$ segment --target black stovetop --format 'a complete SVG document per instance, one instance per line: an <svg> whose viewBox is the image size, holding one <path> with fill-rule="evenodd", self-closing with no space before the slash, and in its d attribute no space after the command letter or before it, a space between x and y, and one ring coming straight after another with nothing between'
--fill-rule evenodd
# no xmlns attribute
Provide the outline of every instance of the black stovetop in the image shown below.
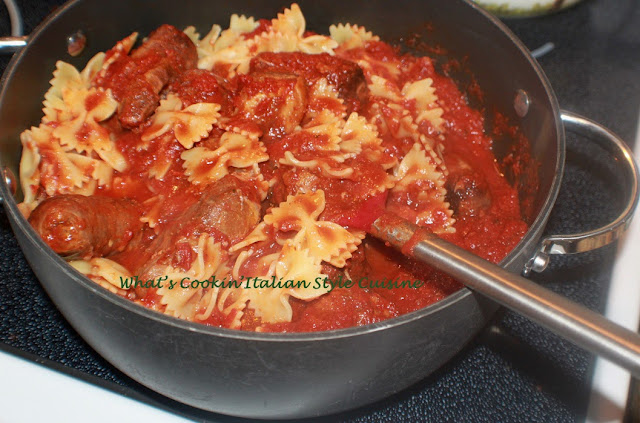
<svg viewBox="0 0 640 423"><path fill-rule="evenodd" d="M357 422L390 421L436 421L521 422L525 421L564 422L583 419L587 408L594 357L512 312L501 310L484 332L444 367L414 386L392 397L367 407L321 420ZM609 127L629 143L634 141L640 106L640 2L633 0L587 0L575 7L552 16L506 22L531 50L551 41L556 47L539 60L557 94L561 106L589 117ZM19 248L4 213L0 212L0 349L31 359L75 376L202 421L227 421L236 420L186 407L154 394L109 365L82 340L60 315L34 277ZM593 159L583 156L581 140L568 134L568 165L561 191L547 228L547 232L566 233L595 227L608 221L615 215L617 199L607 176L593 174ZM545 286L602 313L616 247L611 245L598 251L571 257L555 257L545 273L531 277ZM61 4L62 0L23 0L17 2L23 13L26 33L30 32L48 13ZM0 34L9 34L8 20L4 8L0 13ZM0 69L4 71L9 59L0 57Z"/></svg>

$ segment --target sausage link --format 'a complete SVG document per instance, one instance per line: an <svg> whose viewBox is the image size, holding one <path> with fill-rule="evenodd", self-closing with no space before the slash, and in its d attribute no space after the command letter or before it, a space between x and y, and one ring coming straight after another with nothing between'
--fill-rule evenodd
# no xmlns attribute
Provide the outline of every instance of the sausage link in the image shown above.
<svg viewBox="0 0 640 423"><path fill-rule="evenodd" d="M143 225L140 221L141 209L137 202L127 199L117 199L102 197L89 197L78 195L61 195L45 199L29 216L29 222L48 245L57 253L66 258L74 258L103 257L123 250L136 233L140 231Z"/></svg>
<svg viewBox="0 0 640 423"><path fill-rule="evenodd" d="M360 110L368 97L368 89L363 71L358 64L326 53L318 54L307 54L299 52L263 52L252 58L250 65L252 72L289 72L304 77L309 84L320 78L325 78L337 88L340 97L344 100L349 113Z"/></svg>
<svg viewBox="0 0 640 423"><path fill-rule="evenodd" d="M215 233L217 237L227 245L237 242L246 236L258 223L260 219L260 201L253 189L232 176L225 176L224 178L209 185L203 192L199 200L190 207L159 235L150 245L149 252L153 255L136 271L145 278L153 278L158 276L157 272L172 261L172 257L176 252L176 245L195 234L204 232Z"/></svg>
<svg viewBox="0 0 640 423"><path fill-rule="evenodd" d="M196 67L198 58L196 47L186 34L171 25L163 25L150 34L145 42L128 56L122 57L108 67L107 74L97 80L98 85L112 90L120 105L118 112L118 118L123 127L130 128L138 128L153 112L159 103L161 90L182 72Z"/></svg>

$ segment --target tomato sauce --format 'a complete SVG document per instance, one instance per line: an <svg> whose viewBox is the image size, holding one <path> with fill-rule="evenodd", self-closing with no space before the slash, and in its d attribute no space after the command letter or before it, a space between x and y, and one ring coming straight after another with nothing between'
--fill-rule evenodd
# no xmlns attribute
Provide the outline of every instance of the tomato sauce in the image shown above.
<svg viewBox="0 0 640 423"><path fill-rule="evenodd" d="M398 85L431 77L443 115L444 127L439 129L425 120L417 128L424 136L437 137L444 147L440 154L449 171L447 178L447 201L454 206L455 231L440 236L496 264L513 249L528 229L521 212L518 191L508 183L492 151L492 138L485 131L486 124L483 114L471 108L453 80L436 72L431 59L400 54L398 49L379 41L368 41L364 47L337 52L339 57L356 63L366 57L375 71L389 79L397 78L398 62L402 75ZM376 162L362 156L348 159L344 164L354 170L347 178L333 178L309 173L297 168L285 170L277 165L291 148L299 152L298 160L312 160L323 155L312 147L328 143L327 139L294 132L279 120L278 113L289 101L297 101L306 95L306 88L300 86L299 76L272 77L269 66L281 65L269 62L260 77L241 75L227 81L219 75L226 69L191 70L175 76L167 89L181 98L184 107L201 102L214 102L221 105L221 112L229 126L254 130L258 126L271 161L259 164L264 178L281 177L285 187L308 186L325 192L326 206L320 219L334 222L349 228L367 231L375 219L394 204L400 204L410 217L418 191L432 188L427 184L392 198L384 187L389 171ZM440 300L461 288L461 284L441 273L404 255L368 235L342 270L325 264L322 270L334 286L330 292L311 302L289 298L294 320L284 323L264 323L248 308L242 317L242 329L281 332L317 331L343 328L376 322L423 308ZM149 122L134 130L122 129L114 116L105 126L116 139L116 149L128 162L128 170L115 173L111 187L98 187L98 195L133 198L148 209L153 209L153 230L141 245L147 245L197 201L204 188L188 181L181 156L185 148L173 137L163 137L143 142L142 135ZM103 86L111 89L118 100L133 86L149 84L142 76L160 60L152 51L141 59L121 58L103 80ZM376 112L367 102L326 100L308 104L308 110L313 112L345 106L370 120ZM412 147L414 139L386 134L382 136L385 160L400 160ZM309 79L330 75L334 56L318 55L309 62L299 62L299 72ZM177 243L171 265L187 270L196 257L187 243ZM267 271L260 260L250 257L242 265L240 271L244 276L258 276ZM229 326L236 317L236 311L225 314L216 309L204 323L215 326ZM152 288L137 292L137 299L151 308L160 307L158 293ZM136 268L145 257L134 252L113 258L127 267ZM249 114L243 107L247 98L262 95L268 98ZM263 214L287 195L286 190L281 193L271 193L263 205ZM440 226L449 216L435 209L428 224ZM268 31L271 22L261 20L254 32L244 35L246 39ZM273 243L262 247L255 258L279 251L280 245ZM216 143L222 131L215 129L201 144ZM336 81L354 74L348 66L343 73L332 74ZM341 86L352 94L361 88L347 82ZM90 96L86 105L90 111L101 100ZM393 110L381 107L380 113L393 120ZM293 223L284 221L279 229L286 233ZM410 112L416 105L408 101L404 106ZM513 160L514 173L520 172L517 160ZM503 120L498 128L511 128ZM208 164L197 172L206 173ZM60 172L54 169L53 178Z"/></svg>
<svg viewBox="0 0 640 423"><path fill-rule="evenodd" d="M459 160L472 165L473 171L482 181L482 194L490 198L490 206L475 214L456 215L455 232L440 236L496 264L511 251L529 229L522 218L517 190L509 184L500 170L505 164L498 164L492 150L492 138L485 133L485 119L481 112L471 108L453 80L436 72L430 59L406 56L402 58L408 81L431 77L443 110L447 129L441 134L427 123L419 130L428 135L443 135L445 148L442 156L446 164ZM310 303L294 299L289 300L294 310L292 323L262 324L263 331L314 331L343 328L379 321L420 309L444 298L461 288L461 284L446 275L412 259L368 236L347 265L345 274L355 282L351 288L338 288ZM344 225L366 229L382 213L387 197L386 193L370 197L363 201L357 201L361 193L355 192L350 196L349 182L331 180L319 183L327 193L343 193L342 200L328 201L328 208L322 217ZM390 73L383 63L397 58L397 50L382 42L369 42L365 50L352 50L345 53L347 57L356 60L366 54L374 57L382 63L378 65L383 72ZM413 140L390 137L383 139L389 157L404 155L413 144ZM379 287L371 288L372 280L387 281L423 281L423 286L388 289ZM520 133L498 116L500 125L495 131L511 131L520 138L521 150L528 145ZM287 149L285 144L273 148Z"/></svg>

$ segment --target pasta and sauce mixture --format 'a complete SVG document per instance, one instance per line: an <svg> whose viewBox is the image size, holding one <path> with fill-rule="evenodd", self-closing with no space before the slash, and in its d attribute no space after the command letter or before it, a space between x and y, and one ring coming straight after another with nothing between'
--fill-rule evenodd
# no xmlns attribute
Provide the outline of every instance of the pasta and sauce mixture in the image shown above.
<svg viewBox="0 0 640 423"><path fill-rule="evenodd" d="M204 324L253 331L318 331L372 323L416 310L439 300L460 288L456 281L404 256L366 234L372 222L384 212L396 214L496 263L522 238L528 226L521 219L517 193L498 170L481 113L470 108L453 81L435 71L432 59L403 54L360 26L348 24L331 25L328 36L307 32L301 9L295 4L269 21L233 15L227 30L215 24L203 38L192 26L183 31L164 24L136 46L138 33L131 34L105 53L98 53L81 71L60 60L45 96L42 122L21 134L23 149L20 174L24 195L21 210L45 242L79 271L108 290L159 312ZM243 283L215 285L212 281Z"/></svg>

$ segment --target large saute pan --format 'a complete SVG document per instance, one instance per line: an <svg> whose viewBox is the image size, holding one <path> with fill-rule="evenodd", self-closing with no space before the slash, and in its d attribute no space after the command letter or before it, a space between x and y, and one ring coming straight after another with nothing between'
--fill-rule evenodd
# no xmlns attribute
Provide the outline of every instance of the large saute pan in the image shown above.
<svg viewBox="0 0 640 423"><path fill-rule="evenodd" d="M420 311L376 324L344 330L304 334L260 334L213 328L168 317L138 306L108 292L76 272L45 245L16 208L22 196L2 180L0 188L4 206L25 256L53 301L76 330L103 357L132 378L166 396L197 407L231 415L266 418L292 418L333 413L370 403L400 390L420 380L451 358L480 330L498 306L466 288ZM468 62L485 94L487 102L519 124L531 143L531 153L539 165L539 186L531 200L534 211L528 234L500 265L515 273L544 270L549 254L582 252L614 241L625 227L635 204L636 173L631 157L619 140L592 122L560 111L548 81L526 50L501 23L465 1L300 1L309 29L324 32L331 23L346 22L359 23L389 41L424 27L423 22L430 21L434 30L424 34L424 38L444 47L455 57L468 56ZM27 46L14 57L4 77L0 101L0 161L7 176L18 175L21 131L40 121L41 103L57 59L81 66L95 53L107 49L134 30L146 34L164 22L182 28L192 24L205 33L213 23L225 24L232 12L268 18L289 2L186 0L76 0L59 9L31 34ZM615 222L599 230L579 235L539 239L556 197L563 171L565 152L564 126L585 133L612 151L612 159L618 161L630 191L625 210ZM68 55L67 37L80 30L86 35L87 46L77 58ZM496 146L496 152L507 150L502 146Z"/></svg>

